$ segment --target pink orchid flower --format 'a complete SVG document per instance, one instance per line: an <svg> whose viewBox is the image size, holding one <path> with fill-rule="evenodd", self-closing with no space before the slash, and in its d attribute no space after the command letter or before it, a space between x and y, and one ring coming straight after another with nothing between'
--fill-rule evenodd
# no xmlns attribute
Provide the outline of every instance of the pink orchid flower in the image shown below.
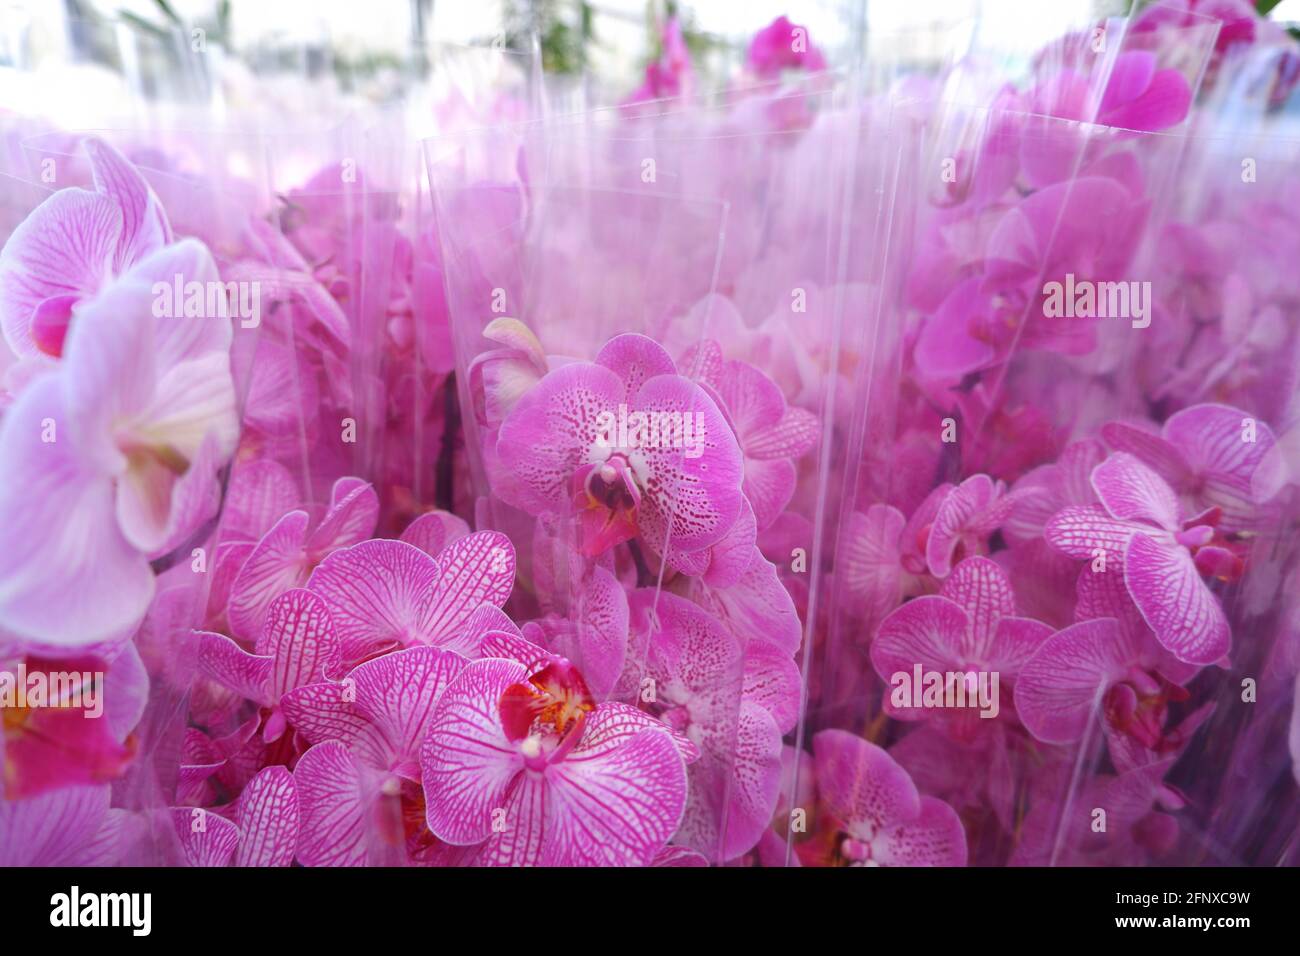
<svg viewBox="0 0 1300 956"><path fill-rule="evenodd" d="M1180 410L1167 418L1158 435L1148 428L1116 421L1102 427L1102 438L1117 451L1130 453L1156 472L1177 493L1188 514L1201 514L1217 508L1221 519L1216 526L1228 532L1255 529L1262 515L1262 503L1254 488L1256 473L1277 442L1269 426L1243 410L1217 404L1202 404Z"/></svg>
<svg viewBox="0 0 1300 956"><path fill-rule="evenodd" d="M675 840L720 863L738 857L752 849L771 823L781 780L782 735L792 730L797 720L800 694L799 673L789 653L759 639L743 644L704 609L673 594L646 588L634 591L630 599L634 640L643 651L644 665L633 662L641 687L647 679L653 682L653 712L700 749L701 758L688 768L689 789L684 818Z"/></svg>
<svg viewBox="0 0 1300 956"><path fill-rule="evenodd" d="M1214 574L1233 554L1216 543L1217 510L1187 518L1176 494L1162 477L1131 454L1119 451L1093 470L1091 482L1101 504L1066 508L1053 518L1045 531L1048 543L1073 558L1123 567L1127 590L1161 645L1181 661L1193 664L1208 664L1223 661L1231 646L1231 631L1224 609L1200 576L1203 569Z"/></svg>
<svg viewBox="0 0 1300 956"><path fill-rule="evenodd" d="M684 552L700 551L721 540L741 513L743 461L732 430L714 402L699 386L678 374L675 364L663 349L647 337L625 333L605 343L594 364L574 363L553 370L517 403L501 427L496 448L501 464L518 478L518 505L529 514L576 515L581 527L581 551L592 556L639 535L658 552L669 544ZM684 438L657 440L649 432L649 421L683 424L688 417L693 425L690 448ZM646 430L619 427L621 412L630 423L637 412L647 424Z"/></svg>
<svg viewBox="0 0 1300 956"><path fill-rule="evenodd" d="M299 839L299 791L293 774L284 766L269 766L257 773L243 790L232 807L210 812L199 808L174 807L171 811L172 823L181 845L183 862L190 867L287 867L294 861Z"/></svg>
<svg viewBox="0 0 1300 956"><path fill-rule="evenodd" d="M634 708L613 702L596 704L578 672L567 662L539 650L534 667L507 658L487 658L469 663L437 700L420 756L429 830L444 843L468 848L464 862L474 865L651 865L681 823L687 797L686 760L698 755L690 743L675 736L665 725Z"/></svg>
<svg viewBox="0 0 1300 956"><path fill-rule="evenodd" d="M819 49L812 45L806 28L795 25L786 16L780 16L754 36L747 51L746 66L756 76L763 79L775 79L785 70L803 70L809 72L819 72L826 69L826 61Z"/></svg>
<svg viewBox="0 0 1300 956"><path fill-rule="evenodd" d="M498 532L476 532L457 539L433 557L407 542L378 539L366 541L333 552L313 571L306 585L327 606L339 638L341 660L348 664L395 648L429 644L456 651L466 657L478 657L482 634L467 626L473 613L486 604L499 609L509 597L515 577L515 551L508 537Z"/></svg>
<svg viewBox="0 0 1300 956"><path fill-rule="evenodd" d="M959 562L944 582L939 594L918 597L901 605L882 622L871 645L870 656L875 672L892 688L899 673L911 679L918 665L924 673L997 674L1000 686L1013 688L1019 671L1053 630L1039 621L1016 616L1015 596L1005 572L991 559L975 556ZM899 719L918 720L930 717L941 721L949 732L961 739L971 739L984 720L976 715L974 700L960 710L925 709L914 702L898 707L890 691L886 691L886 711Z"/></svg>
<svg viewBox="0 0 1300 956"><path fill-rule="evenodd" d="M153 282L182 275L189 281L217 282L216 267L204 246L187 240L156 250L78 308L59 365L26 386L0 424L0 521L8 531L10 545L0 557L0 627L28 640L72 646L119 636L140 622L153 595L154 579L148 561L176 547L218 510L217 470L233 452L239 430L229 359L231 327L225 315L197 318L155 316Z"/></svg>
<svg viewBox="0 0 1300 956"><path fill-rule="evenodd" d="M302 685L317 682L336 672L340 665L340 642L327 605L315 593L300 588L289 590L271 602L254 653L249 653L225 635L208 632L199 632L198 665L200 673L258 704L265 714L261 737L268 744L281 739L289 725L282 705L283 695Z"/></svg>
<svg viewBox="0 0 1300 956"><path fill-rule="evenodd" d="M827 825L836 832L836 856L850 866L964 866L967 861L966 835L960 819L948 804L929 796L921 796L905 770L886 751L844 730L823 730L814 737L813 744L819 797L831 819Z"/></svg>
<svg viewBox="0 0 1300 956"><path fill-rule="evenodd" d="M1203 714L1175 728L1164 727L1170 703L1184 701L1190 696L1183 686L1200 669L1180 662L1160 646L1131 599L1119 568L1100 572L1085 568L1078 577L1077 622L1051 636L1025 665L1018 680L1015 701L1018 715L1033 737L1048 743L1071 743L1081 739L1094 715L1101 713L1113 761L1121 770L1153 761L1184 747Z"/></svg>
<svg viewBox="0 0 1300 956"><path fill-rule="evenodd" d="M60 189L39 206L14 231L0 253L0 330L11 349L21 358L60 357L74 317L73 312L151 254L172 242L172 231L162 206L139 172L111 146L94 138L83 141L93 169L95 191L78 188Z"/></svg>
<svg viewBox="0 0 1300 956"><path fill-rule="evenodd" d="M931 524L925 546L926 563L931 573L940 579L946 577L952 569L954 559L985 554L988 549L988 538L1002 525L1014 506L1014 497L1007 494L1004 483L994 480L983 474L977 474L963 481L941 499Z"/></svg>
<svg viewBox="0 0 1300 956"><path fill-rule="evenodd" d="M357 478L348 477L337 480L332 488L329 508L314 529L308 511L299 509L283 514L248 553L231 585L227 614L233 636L248 641L258 641L269 604L287 590L303 586L316 566L333 552L365 540L374 532L379 506L377 495L370 484Z"/></svg>
<svg viewBox="0 0 1300 956"><path fill-rule="evenodd" d="M440 695L468 663L457 653L428 645L397 651L359 665L340 681L308 684L289 692L284 699L285 712L296 730L312 744L294 768L303 815L298 860L308 866L423 861L438 851L424 824L425 799L421 788L420 751Z"/></svg>

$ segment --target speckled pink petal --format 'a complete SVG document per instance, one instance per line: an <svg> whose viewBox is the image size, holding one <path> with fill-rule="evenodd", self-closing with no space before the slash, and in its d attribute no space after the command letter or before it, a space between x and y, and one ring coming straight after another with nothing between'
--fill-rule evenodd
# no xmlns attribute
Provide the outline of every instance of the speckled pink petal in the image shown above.
<svg viewBox="0 0 1300 956"><path fill-rule="evenodd" d="M1016 615L1015 596L1009 580L1000 566L990 559L982 557L972 557L959 562L942 586L940 594L966 611L970 621L969 633L962 643L961 654L977 660L984 658L994 637L999 619Z"/></svg>
<svg viewBox="0 0 1300 956"><path fill-rule="evenodd" d="M692 592L696 599L733 632L749 639L766 641L793 654L802 641L803 628L791 596L781 581L775 566L755 547L747 570L735 584L724 588L714 588L701 581Z"/></svg>
<svg viewBox="0 0 1300 956"><path fill-rule="evenodd" d="M512 784L524 767L516 746L506 737L499 713L499 702L507 687L524 679L526 667L514 661L491 659L471 662L446 689L436 705L430 729L420 753L429 829L441 840L458 846L481 842L492 834L493 810L503 807Z"/></svg>
<svg viewBox="0 0 1300 956"><path fill-rule="evenodd" d="M797 723L801 698L801 683L799 669L789 654L766 642L750 640L745 651L743 698L761 706L771 714L782 734L791 732Z"/></svg>
<svg viewBox="0 0 1300 956"><path fill-rule="evenodd" d="M294 777L285 766L271 766L260 771L248 784L240 796L235 820L240 830L240 839L234 862L238 866L277 867L288 866L293 860L297 846L299 830L299 807Z"/></svg>
<svg viewBox="0 0 1300 956"><path fill-rule="evenodd" d="M1145 534L1132 535L1124 560L1125 581L1135 603L1162 646L1182 662L1193 664L1213 664L1225 657L1231 647L1231 630L1221 604L1199 575L1189 552L1180 546L1164 544Z"/></svg>
<svg viewBox="0 0 1300 956"><path fill-rule="evenodd" d="M821 423L817 416L803 408L794 407L786 409L781 419L773 425L745 436L744 449L747 457L758 459L785 458L797 459L813 451L821 440Z"/></svg>
<svg viewBox="0 0 1300 956"><path fill-rule="evenodd" d="M636 410L650 413L692 415L697 423L692 444L701 452L697 455L689 448L655 447L636 450L645 463L645 477L638 472L638 483L644 489L637 519L643 536L660 554L668 544L683 551L695 551L719 542L741 513L743 460L735 437L719 409L700 387L678 375L661 375L645 383L633 400Z"/></svg>
<svg viewBox="0 0 1300 956"><path fill-rule="evenodd" d="M851 733L841 730L823 730L813 738L813 747L817 779L820 796L835 819L856 831L859 839L872 834L878 834L896 825L917 820L921 813L921 799L914 784L904 769L882 749Z"/></svg>
<svg viewBox="0 0 1300 956"><path fill-rule="evenodd" d="M1039 740L1049 743L1070 743L1081 738L1090 720L1100 713L1102 695L1111 683L1122 679L1134 662L1123 638L1117 621L1111 618L1101 618L1075 624L1051 636L1022 669L1017 679L1014 698L1017 713L1027 729Z"/></svg>
<svg viewBox="0 0 1300 956"><path fill-rule="evenodd" d="M634 395L646 381L659 375L672 375L677 373L676 365L666 350L652 339L638 333L626 333L611 338L600 350L596 356L595 363L611 370L624 382L627 395Z"/></svg>
<svg viewBox="0 0 1300 956"><path fill-rule="evenodd" d="M888 829L880 840L872 859L884 866L949 866L956 867L965 866L968 854L964 828L956 812L945 802L928 796L920 798L920 812L915 819Z"/></svg>
<svg viewBox="0 0 1300 956"><path fill-rule="evenodd" d="M503 466L519 479L520 505L531 514L565 511L569 502L569 483L576 470L589 461L589 454L601 437L601 412L617 415L618 404L626 400L625 385L616 373L602 366L577 363L553 370L519 400L500 428L496 449Z"/></svg>
<svg viewBox="0 0 1300 956"><path fill-rule="evenodd" d="M1181 509L1176 494L1163 478L1133 455L1119 451L1096 467L1092 475L1092 485L1103 505L1115 519L1146 521L1166 530L1178 530L1181 523Z"/></svg>

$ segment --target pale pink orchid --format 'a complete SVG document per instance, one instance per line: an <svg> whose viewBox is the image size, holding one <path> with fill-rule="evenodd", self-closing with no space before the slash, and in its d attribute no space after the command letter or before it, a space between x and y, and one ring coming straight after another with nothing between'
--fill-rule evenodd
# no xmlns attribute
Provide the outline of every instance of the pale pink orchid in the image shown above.
<svg viewBox="0 0 1300 956"><path fill-rule="evenodd" d="M1127 590L1161 645L1183 663L1208 664L1224 661L1231 645L1231 630L1221 603L1202 579L1202 573L1220 574L1235 563L1235 555L1216 538L1217 509L1187 517L1176 493L1160 475L1128 452L1115 453L1092 471L1091 483L1102 504L1068 507L1056 515L1046 528L1046 539L1054 548L1073 558L1123 568Z"/></svg>
<svg viewBox="0 0 1300 956"><path fill-rule="evenodd" d="M132 833L132 815L127 811L110 807L111 788L106 785L78 785L51 791L36 797L20 800L0 800L0 867L112 866L124 863Z"/></svg>
<svg viewBox="0 0 1300 956"><path fill-rule="evenodd" d="M0 627L32 641L75 646L124 634L141 620L155 589L149 560L169 551L215 514L220 500L216 472L234 450L238 426L229 360L231 326L224 314L205 317L158 317L152 283L182 275L189 281L218 282L216 268L204 246L189 239L154 251L93 297L79 304L58 366L28 384L0 423L0 518L12 543L0 557Z"/></svg>

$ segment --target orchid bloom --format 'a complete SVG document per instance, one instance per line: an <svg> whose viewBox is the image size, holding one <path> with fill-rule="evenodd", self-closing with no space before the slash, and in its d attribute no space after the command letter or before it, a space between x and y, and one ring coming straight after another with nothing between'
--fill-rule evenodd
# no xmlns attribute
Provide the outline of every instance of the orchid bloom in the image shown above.
<svg viewBox="0 0 1300 956"><path fill-rule="evenodd" d="M1148 429L1123 422L1112 422L1102 427L1102 438L1117 451L1130 453L1155 472L1174 489L1189 514L1201 514L1217 508L1220 516L1216 527L1230 532L1255 529L1262 515L1262 503L1255 489L1256 473L1277 443L1270 427L1245 411L1219 404L1202 404L1180 410L1167 419L1157 434Z"/></svg>
<svg viewBox="0 0 1300 956"><path fill-rule="evenodd" d="M827 825L837 833L836 857L848 866L965 866L967 859L966 835L960 819L948 804L932 797L921 795L905 770L884 750L844 730L822 730L813 739L818 795L830 818Z"/></svg>
<svg viewBox="0 0 1300 956"><path fill-rule="evenodd" d="M498 532L476 532L457 539L433 557L407 541L369 540L333 552L313 571L306 585L328 608L339 638L341 659L348 664L394 648L430 644L456 651L466 657L477 657L482 635L466 625L475 611L486 604L499 609L510 595L515 575L515 551L508 537Z"/></svg>
<svg viewBox="0 0 1300 956"><path fill-rule="evenodd" d="M991 559L975 556L958 563L943 584L940 594L921 596L903 604L882 621L870 648L870 657L877 674L891 687L899 674L912 678L916 666L929 673L998 674L1000 684L1013 685L1022 667L1053 631L1040 621L1016 616L1015 596L1005 572ZM969 739L982 720L972 717L974 700L964 710L936 712L935 718L943 718L954 736ZM887 690L887 712L903 720L924 719L929 712L913 700L900 707Z"/></svg>
<svg viewBox="0 0 1300 956"><path fill-rule="evenodd" d="M312 744L294 768L302 814L299 860L305 865L358 865L395 859L399 862L422 858L437 848L424 823L425 798L421 790L420 749L431 722L436 702L468 662L454 651L422 645L384 655L357 666L340 681L307 684L287 693L282 703L294 728Z"/></svg>
<svg viewBox="0 0 1300 956"><path fill-rule="evenodd" d="M153 283L182 275L189 281L218 282L217 270L206 248L191 239L155 250L91 299L80 302L58 365L27 384L0 424L0 523L7 529L10 545L0 557L0 627L32 641L73 647L121 635L140 622L153 595L154 579L148 560L174 548L218 511L219 491L215 473L234 450L239 428L229 358L231 327L224 313L205 317L157 316Z"/></svg>
<svg viewBox="0 0 1300 956"><path fill-rule="evenodd" d="M248 783L233 806L221 810L232 814L233 820L218 812L197 808L175 807L171 809L172 823L181 845L184 864L193 867L285 867L293 863L299 842L299 792L293 775L284 766L271 766L263 769Z"/></svg>
<svg viewBox="0 0 1300 956"><path fill-rule="evenodd" d="M503 466L517 477L518 505L531 515L576 513L581 524L581 552L594 556L639 535L657 552L669 544L684 552L696 552L720 541L741 513L743 460L730 426L711 398L699 386L678 374L674 362L662 348L645 336L626 334L611 339L599 352L595 363L575 363L552 370L516 404L501 426L495 450Z"/></svg>
<svg viewBox="0 0 1300 956"><path fill-rule="evenodd" d="M92 165L95 190L72 188L57 191L31 213L14 231L0 253L0 330L9 346L21 358L60 357L76 312L134 266L172 241L172 230L159 201L135 167L109 145L93 137L83 143ZM170 282L172 275L154 277Z"/></svg>
<svg viewBox="0 0 1300 956"><path fill-rule="evenodd" d="M1231 632L1224 609L1200 576L1203 572L1215 573L1231 563L1232 553L1216 542L1217 509L1187 518L1176 494L1162 477L1130 453L1117 452L1093 470L1091 482L1101 504L1066 508L1054 517L1044 532L1049 545L1073 558L1122 566L1127 590L1161 645L1183 663L1208 664L1223 661L1231 646Z"/></svg>
<svg viewBox="0 0 1300 956"><path fill-rule="evenodd" d="M826 69L826 61L819 49L812 45L806 28L793 24L786 16L780 16L754 36L747 51L746 65L753 74L763 79L777 78L784 69L803 70L809 72L819 72Z"/></svg>
<svg viewBox="0 0 1300 956"><path fill-rule="evenodd" d="M788 652L754 637L746 644L728 632L705 609L672 594L647 588L638 590L631 596L632 626L638 645L645 648L643 678L653 681L655 713L700 749L701 759L688 767L689 791L684 818L676 840L716 862L724 862L750 851L770 825L781 779L782 735L795 727L801 686L798 671Z"/></svg>
<svg viewBox="0 0 1300 956"><path fill-rule="evenodd" d="M572 665L537 648L533 667L508 658L487 658L469 663L442 693L435 706L420 757L429 829L440 841L468 848L465 862L477 865L650 865L681 823L687 796L686 760L698 755L691 744L675 736L664 724L630 706L611 702L596 704L578 671Z"/></svg>
<svg viewBox="0 0 1300 956"><path fill-rule="evenodd" d="M35 797L19 800L0 800L0 867L111 866L121 863L131 834L131 813L110 807L111 788L107 785L78 785L51 791Z"/></svg>

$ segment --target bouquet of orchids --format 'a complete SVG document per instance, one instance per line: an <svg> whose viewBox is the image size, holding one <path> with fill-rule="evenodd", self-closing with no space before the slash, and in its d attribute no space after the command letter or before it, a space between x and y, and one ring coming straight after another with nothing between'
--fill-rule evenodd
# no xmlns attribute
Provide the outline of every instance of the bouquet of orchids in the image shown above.
<svg viewBox="0 0 1300 956"><path fill-rule="evenodd" d="M574 113L552 109L536 70L478 89L432 87L397 110L366 107L316 130L265 114L200 130L148 123L92 132L61 129L42 116L0 116L0 741L0 864L226 866L853 866L1295 864L1300 813L1300 310L1300 151L1274 125L1297 74L1294 44L1238 1L1166 0L1123 18L1077 24L1011 68L974 37L925 74L858 57L840 71L832 43L782 16L752 38L741 73L706 93L673 18L638 90ZM513 54L481 51L508 75Z"/></svg>

